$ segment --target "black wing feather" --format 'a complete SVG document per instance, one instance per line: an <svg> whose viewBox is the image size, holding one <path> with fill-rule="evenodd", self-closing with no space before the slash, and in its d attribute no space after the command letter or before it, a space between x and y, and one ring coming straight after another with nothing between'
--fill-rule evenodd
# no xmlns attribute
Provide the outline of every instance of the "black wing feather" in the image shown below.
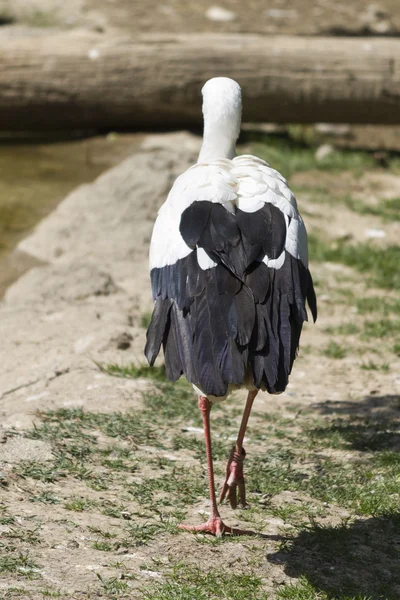
<svg viewBox="0 0 400 600"><path fill-rule="evenodd" d="M220 204L197 200L182 213L179 231L187 245L193 249L189 255L174 264L151 270L151 277L155 305L151 323L147 332L146 357L152 365L163 343L167 377L175 381L182 373L206 395L225 396L229 384L253 383L257 389L264 386L270 393L284 391L297 352L302 325L307 316L305 304L307 299L315 321L317 313L315 294L310 273L300 262L284 250L286 239L286 221L282 212L275 206L267 204L259 211L248 213L238 210L233 215ZM217 265L205 270L200 268L197 258L197 248L202 248ZM283 265L278 269L268 267L262 260L265 255L270 259L277 258L285 253Z"/></svg>

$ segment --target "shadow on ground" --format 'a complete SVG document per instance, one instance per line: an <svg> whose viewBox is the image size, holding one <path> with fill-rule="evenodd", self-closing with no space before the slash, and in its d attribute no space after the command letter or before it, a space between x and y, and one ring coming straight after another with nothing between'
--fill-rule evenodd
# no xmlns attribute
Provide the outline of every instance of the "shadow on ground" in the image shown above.
<svg viewBox="0 0 400 600"><path fill-rule="evenodd" d="M287 575L297 578L304 576L317 589L326 593L331 600L355 595L356 599L385 600L399 600L400 594L400 513L346 523L336 527L327 527L313 526L301 532L298 537L290 541L281 551L266 556L269 563L282 564Z"/></svg>
<svg viewBox="0 0 400 600"><path fill-rule="evenodd" d="M340 401L329 401L312 406L323 415L336 417L325 426L312 429L310 433L315 437L336 439L339 444L341 439L348 447L354 450L371 452L384 451L400 451L400 395L387 395L385 396L367 396L362 402Z"/></svg>

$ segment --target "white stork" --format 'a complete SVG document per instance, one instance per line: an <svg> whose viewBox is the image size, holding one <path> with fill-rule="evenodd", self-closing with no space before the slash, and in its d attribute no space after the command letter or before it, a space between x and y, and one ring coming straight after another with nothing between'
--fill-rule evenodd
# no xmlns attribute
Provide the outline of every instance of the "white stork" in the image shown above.
<svg viewBox="0 0 400 600"><path fill-rule="evenodd" d="M220 498L221 503L227 495L233 508L237 507L237 491L242 505L246 505L243 466L245 454L243 440L253 401L260 389L276 394L285 390L298 347L303 322L307 320L306 299L315 321L317 312L315 295L308 265L307 233L294 196L283 176L264 161L252 155L236 156L235 147L241 124L241 88L233 79L219 77L208 80L203 88L204 135L198 162L177 178L156 219L150 247L150 264L152 288L155 304L145 350L149 365L153 364L163 344L167 379L175 382L183 373L199 395L198 404L203 416L211 502L211 513L207 523L198 526L180 525L184 529L217 535L242 532L223 524L216 503L210 436L210 411L213 403L225 399L232 390L243 388L248 389L248 396L236 444L230 455Z"/></svg>

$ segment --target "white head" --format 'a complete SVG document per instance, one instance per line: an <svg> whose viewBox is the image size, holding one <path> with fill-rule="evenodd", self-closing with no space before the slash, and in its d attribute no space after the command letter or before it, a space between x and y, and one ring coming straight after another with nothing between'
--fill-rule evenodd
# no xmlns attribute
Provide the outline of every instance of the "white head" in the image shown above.
<svg viewBox="0 0 400 600"><path fill-rule="evenodd" d="M199 157L199 162L219 158L233 158L235 155L235 144L240 132L242 104L241 97L241 89L238 83L230 78L222 77L209 79L202 88L204 125L203 145Z"/></svg>

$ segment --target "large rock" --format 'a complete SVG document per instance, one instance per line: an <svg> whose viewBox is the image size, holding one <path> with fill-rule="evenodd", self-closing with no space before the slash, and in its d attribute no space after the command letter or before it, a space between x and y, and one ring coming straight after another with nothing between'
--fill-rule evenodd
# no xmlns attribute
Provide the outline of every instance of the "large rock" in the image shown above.
<svg viewBox="0 0 400 600"><path fill-rule="evenodd" d="M9 426L26 426L37 408L77 405L114 410L129 406L129 401L140 400L136 392L145 383L111 380L100 373L96 363L139 362L143 360L144 330L140 324L141 317L152 305L148 269L148 246L157 209L164 200L175 176L194 162L199 146L197 138L186 133L148 137L140 152L98 178L93 184L80 187L71 194L19 245L19 249L45 263L24 275L8 290L0 307L0 421ZM122 349L116 341L121 335L130 336L130 349Z"/></svg>

